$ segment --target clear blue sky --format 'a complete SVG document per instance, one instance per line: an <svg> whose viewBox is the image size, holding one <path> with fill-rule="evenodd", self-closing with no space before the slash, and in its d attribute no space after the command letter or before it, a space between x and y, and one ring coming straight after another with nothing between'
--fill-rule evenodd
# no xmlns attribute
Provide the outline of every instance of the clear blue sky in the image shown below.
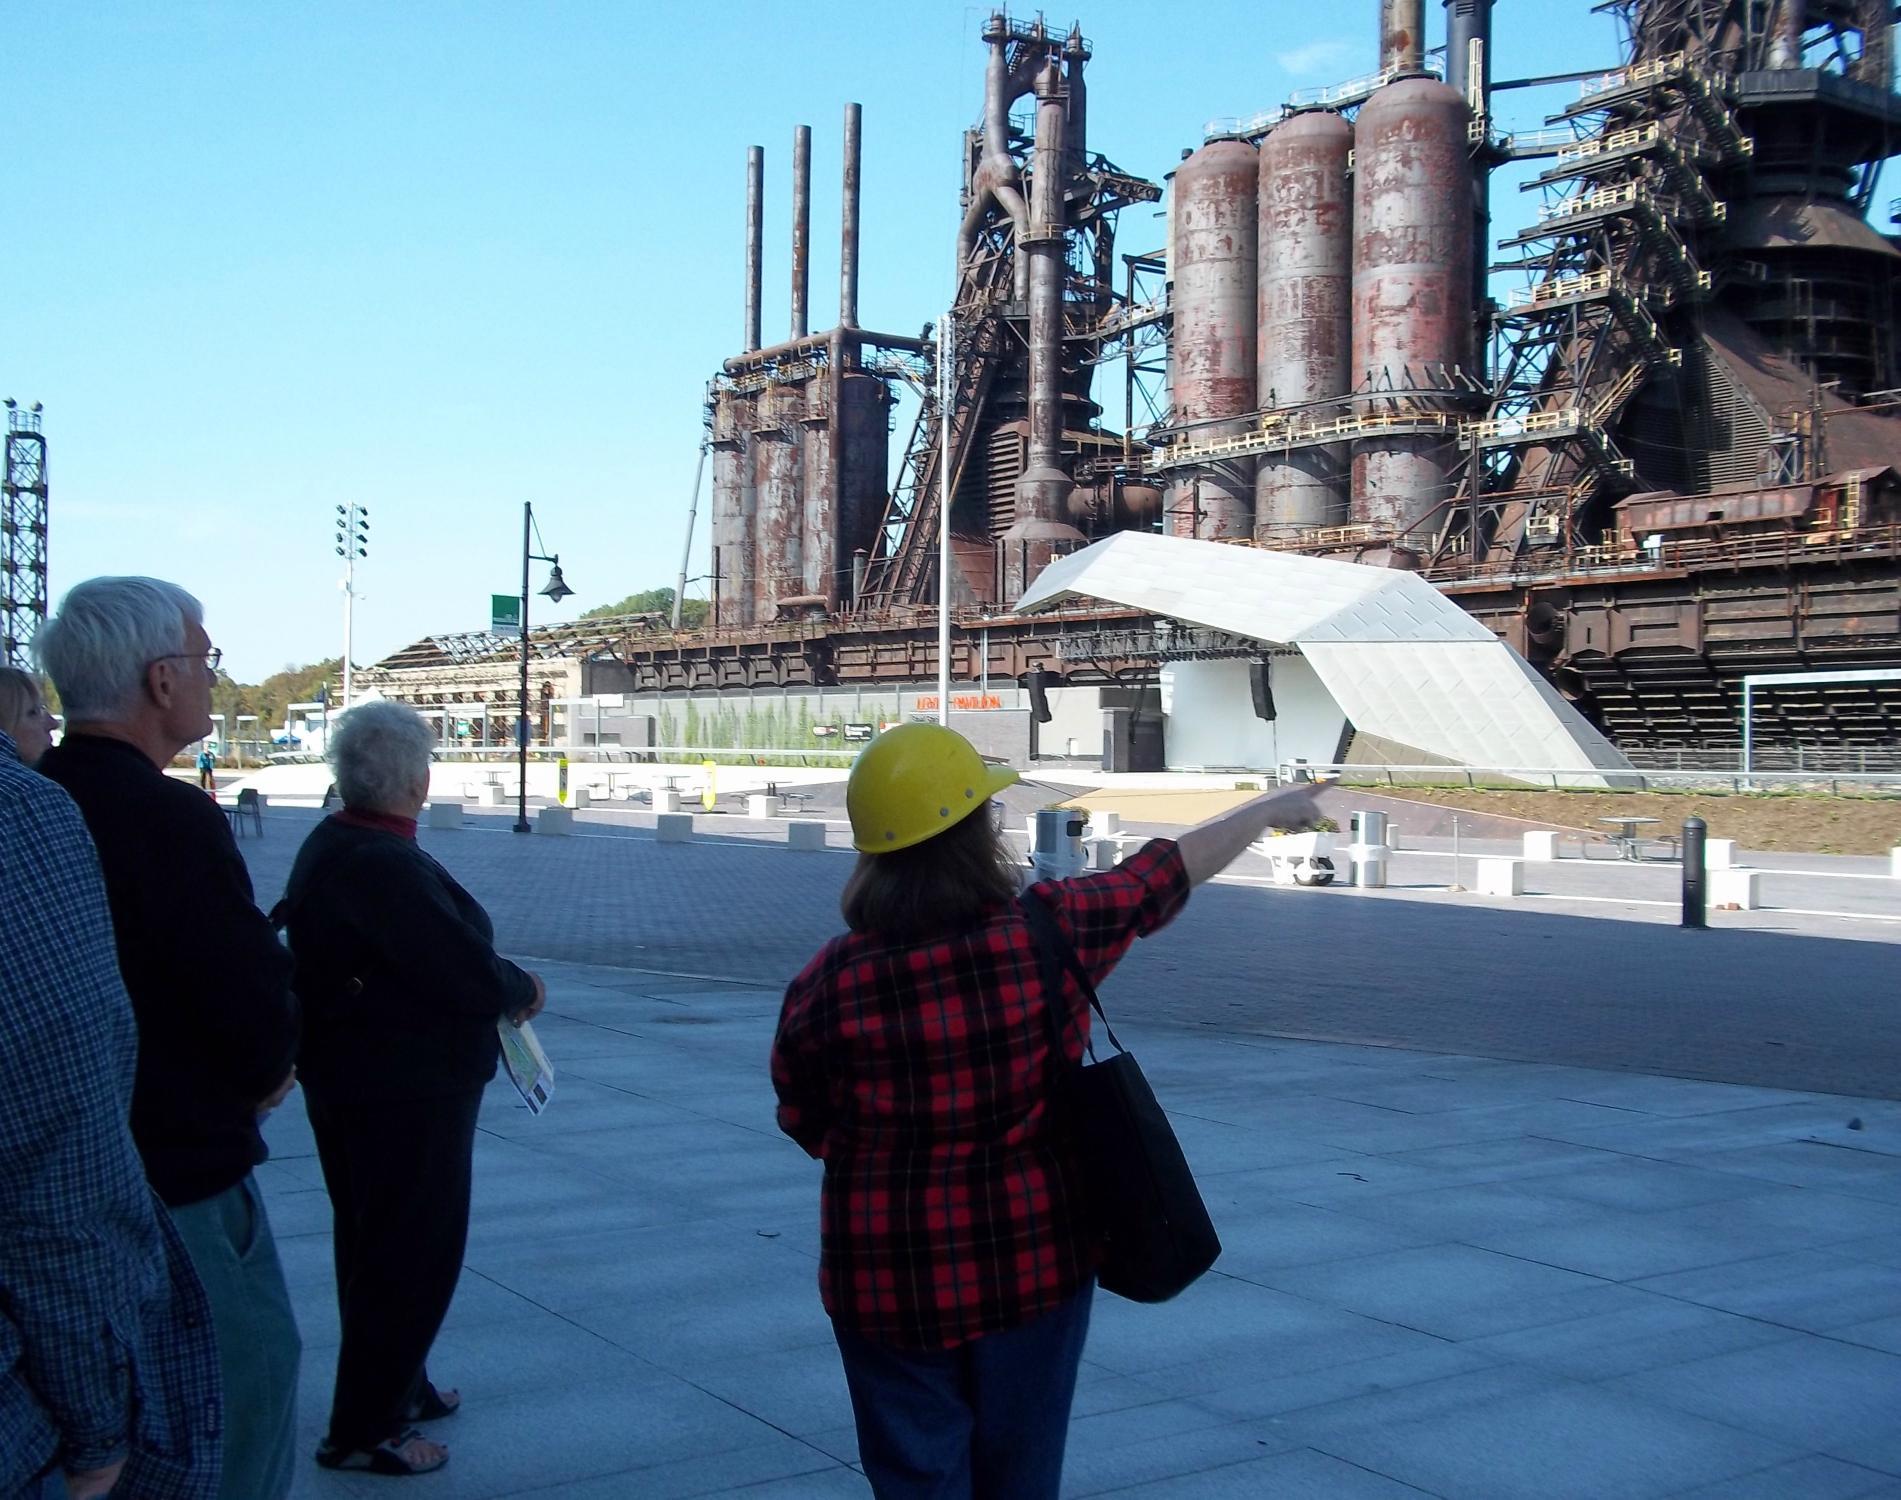
<svg viewBox="0 0 1901 1500"><path fill-rule="evenodd" d="M51 484L53 593L102 571L173 577L200 595L233 674L244 680L341 651L341 599L331 537L334 504L352 497L370 507L372 556L359 571L355 657L365 663L427 633L484 627L488 594L518 587L520 503L528 498L584 609L675 578L707 376L740 345L744 148L767 148L766 337L787 332L789 139L796 122L813 126L813 326L835 321L839 115L851 98L865 105L861 322L913 334L948 295L960 132L980 110L983 7L922 0L904 7L741 0L701 9L591 0L281 0L92 0L83 4L12 1L0 74L0 137L5 143L0 395L45 402ZM1179 8L1112 0L1079 13L1097 54L1090 71L1092 144L1130 170L1160 179L1211 116L1246 114L1374 66L1376 1L1206 0ZM1616 36L1585 0L1502 0L1497 77L1615 64ZM1569 90L1503 94L1504 123L1531 126ZM1159 247L1161 228L1129 213L1119 248ZM1500 226L1523 215L1507 182L1497 195ZM705 571L705 496L692 571ZM1430 41L1442 40L1441 4L1428 0Z"/></svg>

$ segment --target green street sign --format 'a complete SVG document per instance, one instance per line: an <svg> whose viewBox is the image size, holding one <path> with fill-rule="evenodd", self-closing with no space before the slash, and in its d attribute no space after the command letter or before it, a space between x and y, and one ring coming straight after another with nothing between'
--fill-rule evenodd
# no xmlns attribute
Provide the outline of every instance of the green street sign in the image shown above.
<svg viewBox="0 0 1901 1500"><path fill-rule="evenodd" d="M491 613L490 632L499 635L519 635L521 628L521 601L519 595L491 595Z"/></svg>

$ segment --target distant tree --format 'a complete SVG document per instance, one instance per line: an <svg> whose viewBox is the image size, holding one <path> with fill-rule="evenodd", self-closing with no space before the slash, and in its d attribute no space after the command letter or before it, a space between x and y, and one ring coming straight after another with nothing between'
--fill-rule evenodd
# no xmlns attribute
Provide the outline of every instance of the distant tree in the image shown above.
<svg viewBox="0 0 1901 1500"><path fill-rule="evenodd" d="M674 599L674 589L667 587L657 587L632 594L617 602L588 610L579 617L584 620L626 614L655 613L670 616ZM687 598L682 605L682 625L684 629L698 629L705 623L710 607L709 601Z"/></svg>

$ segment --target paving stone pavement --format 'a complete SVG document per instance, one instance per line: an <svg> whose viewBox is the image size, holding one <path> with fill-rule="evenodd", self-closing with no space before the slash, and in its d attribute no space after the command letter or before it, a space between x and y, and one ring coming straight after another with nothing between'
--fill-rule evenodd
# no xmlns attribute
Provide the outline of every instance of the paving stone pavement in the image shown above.
<svg viewBox="0 0 1901 1500"><path fill-rule="evenodd" d="M1111 1013L1171 1112L1227 1246L1215 1272L1165 1307L1098 1298L1072 1428L1065 1494L1138 1497L1713 1497L1901 1498L1901 1103L1842 1090L1852 1024L1892 1004L1892 944L1770 932L1679 933L1650 921L1561 916L1419 898L1205 888L1176 927L1144 945L1105 992ZM440 1432L455 1457L413 1490L440 1497L863 1497L848 1399L816 1288L818 1167L776 1132L764 1063L783 978L828 931L846 860L716 843L663 849L635 837L543 840L472 831L424 838L496 913L506 947L525 956L596 945L625 954L615 965L531 956L551 986L541 1034L560 1071L554 1105L533 1119L499 1081L484 1104L476 1156L476 1205L464 1277L431 1368L468 1403ZM1592 1028L1557 1029L1535 1016L1589 1006L1604 1054L1695 1051L1678 1032L1705 1006L1720 1036L1729 1001L1804 966L1855 1001L1819 1013L1844 1033L1801 1054L1801 1068L1835 1078L1822 1091L1522 1059L1520 1050L1575 1051ZM313 1451L324 1424L337 1340L326 1198L299 1103L273 1117L263 1181L306 1343L299 1444ZM1271 1016L1222 1017L1223 999L1313 987L1323 956L1398 992L1354 1024L1406 1007L1422 1039L1411 1047L1261 1035ZM1624 948L1668 957L1671 941L1703 944L1671 971L1690 989L1677 1006L1616 993L1635 968ZM1405 986L1420 944L1445 924L1471 957L1462 985ZM270 835L244 845L268 902L293 851L292 820L273 816ZM324 1472L301 1463L296 1496L383 1495L386 1481ZM1812 1001L1783 997L1783 1031L1807 1025ZM1310 1004L1317 1018L1349 982L1335 977ZM1544 966L1548 993L1503 987ZM1561 924L1527 943L1523 922Z"/></svg>

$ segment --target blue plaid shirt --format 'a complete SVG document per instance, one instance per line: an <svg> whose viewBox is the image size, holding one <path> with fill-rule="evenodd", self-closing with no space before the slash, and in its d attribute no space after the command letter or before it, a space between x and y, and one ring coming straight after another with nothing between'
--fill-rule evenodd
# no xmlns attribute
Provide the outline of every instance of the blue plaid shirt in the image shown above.
<svg viewBox="0 0 1901 1500"><path fill-rule="evenodd" d="M205 1295L170 1218L148 1185L128 1127L137 1033L121 979L100 865L81 816L64 790L20 765L13 741L0 732L0 1045L8 1076L0 1091L0 1496L17 1495L49 1464L80 1471L127 1459L116 1493L148 1500L208 1500L217 1490L222 1419L218 1366Z"/></svg>

